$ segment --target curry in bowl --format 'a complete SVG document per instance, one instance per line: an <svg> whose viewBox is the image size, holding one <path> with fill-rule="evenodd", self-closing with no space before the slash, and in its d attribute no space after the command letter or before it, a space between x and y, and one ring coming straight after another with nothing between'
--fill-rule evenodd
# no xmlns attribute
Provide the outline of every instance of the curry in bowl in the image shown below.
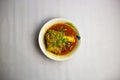
<svg viewBox="0 0 120 80"><path fill-rule="evenodd" d="M65 60L71 56L73 51L78 45L80 38L80 36L77 30L74 25L70 22L64 19L52 19L54 20L50 21L44 25L40 32L39 39L39 43L41 48L45 55L52 59L62 61L60 60Z"/></svg>
<svg viewBox="0 0 120 80"><path fill-rule="evenodd" d="M72 26L69 25L64 23L60 23L56 24L50 27L45 34L45 37L44 37L46 49L56 55L65 55L70 52L74 49L77 43L77 36L75 31L72 27Z"/></svg>

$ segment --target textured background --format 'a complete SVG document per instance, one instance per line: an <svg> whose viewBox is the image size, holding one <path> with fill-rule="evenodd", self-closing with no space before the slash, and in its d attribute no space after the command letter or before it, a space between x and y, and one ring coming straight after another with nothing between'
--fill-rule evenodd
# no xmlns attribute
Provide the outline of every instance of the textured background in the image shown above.
<svg viewBox="0 0 120 80"><path fill-rule="evenodd" d="M0 80L120 80L120 0L0 0ZM43 54L39 48L38 44L37 43L38 34L40 29L45 22L51 19L58 17L66 18L73 21L74 24L76 24L81 34L82 38L82 42L77 53L74 57L67 61L61 62L57 62L49 59L45 56Z"/></svg>

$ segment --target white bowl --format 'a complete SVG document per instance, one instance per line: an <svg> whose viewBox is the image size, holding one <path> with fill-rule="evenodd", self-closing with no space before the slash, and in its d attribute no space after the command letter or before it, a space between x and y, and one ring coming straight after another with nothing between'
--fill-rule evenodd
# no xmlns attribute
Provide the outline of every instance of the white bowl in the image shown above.
<svg viewBox="0 0 120 80"><path fill-rule="evenodd" d="M49 21L44 25L40 31L38 40L39 44L40 47L42 51L48 58L58 61L63 61L68 59L72 57L74 53L75 54L76 53L76 49L77 49L80 42L80 40L78 40L78 42L76 46L71 52L66 55L60 56L54 54L46 50L44 39L44 36L47 30L53 25L59 23L67 23L68 22L72 24L73 26L72 22L66 19L62 18L56 18L54 19L53 19ZM77 31L76 27L74 27L76 30L79 36L80 36L78 30ZM74 26L75 26L75 25L74 24Z"/></svg>

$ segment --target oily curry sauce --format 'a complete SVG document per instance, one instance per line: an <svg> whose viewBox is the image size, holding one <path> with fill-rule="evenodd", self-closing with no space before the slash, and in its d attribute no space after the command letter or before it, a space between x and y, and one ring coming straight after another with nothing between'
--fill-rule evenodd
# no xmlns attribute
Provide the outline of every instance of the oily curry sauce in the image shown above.
<svg viewBox="0 0 120 80"><path fill-rule="evenodd" d="M49 30L61 31L61 29L65 29L62 32L64 33L65 36L72 36L74 38L74 41L73 42L70 42L70 47L66 47L66 49L61 51L59 54L56 53L55 52L51 51L53 53L57 55L65 55L71 52L75 47L77 43L77 37L76 37L76 33L75 30L69 25L64 23L59 23L59 24L56 24L52 26L47 31ZM68 38L68 37L65 37L65 38ZM45 39L45 42L46 42L46 39ZM45 43L46 44L46 43ZM46 46L47 46L47 45Z"/></svg>

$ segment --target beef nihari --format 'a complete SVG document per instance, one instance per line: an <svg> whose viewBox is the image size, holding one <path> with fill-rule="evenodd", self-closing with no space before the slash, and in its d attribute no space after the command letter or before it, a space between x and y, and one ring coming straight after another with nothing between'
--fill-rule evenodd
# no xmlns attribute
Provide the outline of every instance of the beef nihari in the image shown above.
<svg viewBox="0 0 120 80"><path fill-rule="evenodd" d="M67 23L60 23L53 25L49 28L45 34L44 38L45 42L44 40L46 48L48 51L54 53L52 54L61 55L65 55L70 52L74 49L77 43L77 33L73 27L73 26Z"/></svg>

